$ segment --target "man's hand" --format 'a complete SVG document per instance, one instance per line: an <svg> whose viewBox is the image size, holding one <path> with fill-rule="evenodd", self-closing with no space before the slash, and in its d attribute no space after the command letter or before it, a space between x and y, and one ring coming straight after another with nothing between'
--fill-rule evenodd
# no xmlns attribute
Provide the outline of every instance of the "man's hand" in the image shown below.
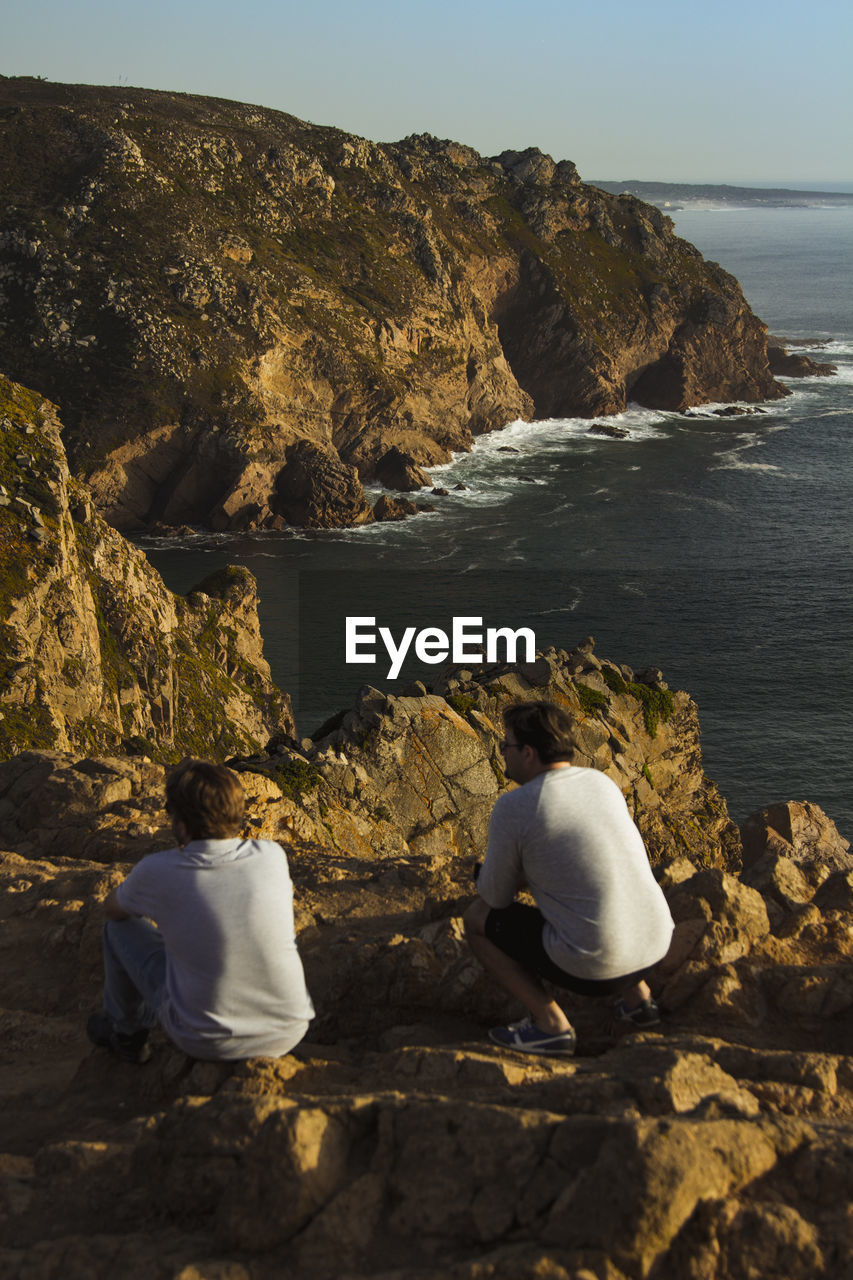
<svg viewBox="0 0 853 1280"><path fill-rule="evenodd" d="M129 913L123 910L119 905L117 899L117 890L112 890L104 901L103 905L104 911L108 919L113 920L123 920L129 918Z"/></svg>

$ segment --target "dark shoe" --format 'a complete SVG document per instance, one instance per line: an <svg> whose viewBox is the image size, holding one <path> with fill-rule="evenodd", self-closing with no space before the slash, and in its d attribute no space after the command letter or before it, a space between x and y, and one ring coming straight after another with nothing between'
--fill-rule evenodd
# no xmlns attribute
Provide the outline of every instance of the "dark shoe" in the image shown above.
<svg viewBox="0 0 853 1280"><path fill-rule="evenodd" d="M88 1020L86 1030L89 1039L95 1046L108 1048L123 1061L139 1065L143 1064L149 1060L151 1052L148 1042L148 1031L143 1029L131 1034L121 1034L115 1030L109 1017L103 1012L92 1013Z"/></svg>
<svg viewBox="0 0 853 1280"><path fill-rule="evenodd" d="M571 1056L575 1053L576 1037L573 1029L557 1033L551 1033L541 1030L533 1024L531 1018L527 1017L520 1022L503 1027L493 1027L488 1034L492 1040L503 1047L517 1051L552 1055Z"/></svg>
<svg viewBox="0 0 853 1280"><path fill-rule="evenodd" d="M660 1013L658 1007L654 1001L649 999L634 1007L628 1008L622 1000L618 1001L614 1007L615 1020L620 1023L629 1023L641 1028L657 1026L661 1021Z"/></svg>

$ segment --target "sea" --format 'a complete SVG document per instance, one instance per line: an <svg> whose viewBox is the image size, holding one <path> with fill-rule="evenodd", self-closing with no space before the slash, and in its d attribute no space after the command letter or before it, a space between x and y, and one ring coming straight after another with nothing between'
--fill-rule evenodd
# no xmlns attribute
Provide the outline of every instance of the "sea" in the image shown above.
<svg viewBox="0 0 853 1280"><path fill-rule="evenodd" d="M798 344L796 350L837 365L837 375L790 381L790 397L765 404L761 415L738 418L715 417L712 404L683 415L632 407L611 421L628 432L618 439L589 434L590 420L564 419L510 424L430 474L448 496L429 498L437 510L402 522L343 531L290 531L140 540L170 589L184 593L224 563L246 564L259 581L261 630L274 679L293 697L299 734L308 735L338 710L351 706L364 684L396 692L415 679L430 683L451 659L454 618L468 638L459 651L465 658L491 630L532 631L537 647L570 649L591 634L599 656L636 669L659 668L670 687L687 690L699 706L704 770L720 787L735 821L774 801L808 800L821 805L848 839L853 837L853 771L848 757L853 711L851 558L853 554L853 208L688 208L673 212L677 232L738 278L751 305L773 334ZM390 680L390 649L399 652L408 631L410 646L397 680Z"/></svg>

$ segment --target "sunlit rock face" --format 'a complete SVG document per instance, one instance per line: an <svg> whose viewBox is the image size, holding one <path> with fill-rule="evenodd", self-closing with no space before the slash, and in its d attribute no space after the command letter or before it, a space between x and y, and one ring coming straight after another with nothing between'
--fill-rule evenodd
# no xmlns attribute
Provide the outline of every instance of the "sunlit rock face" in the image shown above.
<svg viewBox="0 0 853 1280"><path fill-rule="evenodd" d="M88 1044L81 1027L100 997L102 900L143 854L171 842L161 765L137 757L82 759L71 752L28 752L0 765L0 847L0 906L4 971L3 1148L0 1164L0 1265L5 1273L115 1275L116 1257L135 1274L196 1276L443 1277L591 1276L619 1280L676 1275L776 1275L833 1280L848 1242L853 1040L853 896L846 844L816 806L790 805L787 827L778 805L755 816L743 838L753 860L741 877L721 843L714 867L683 839L656 869L677 924L671 950L650 980L664 1019L654 1031L619 1031L609 1002L563 997L580 1042L575 1059L549 1059L503 1051L486 1039L486 1027L521 1012L487 980L465 943L459 914L470 899L481 822L502 782L492 769L496 706L480 706L468 680L445 692L389 699L370 689L324 741L234 760L249 796L247 831L277 838L286 848L294 884L299 945L318 1015L304 1043L287 1058L216 1064L190 1060L155 1031L151 1063L137 1069ZM611 707L577 707L584 757L594 742L591 726L620 720L630 757L630 691ZM544 665L493 674L491 700L544 688ZM673 714L652 735L644 724L636 749L677 748L678 694ZM571 698L560 661L546 683ZM586 647L572 661L591 663Z"/></svg>
<svg viewBox="0 0 853 1280"><path fill-rule="evenodd" d="M129 751L175 760L191 754L220 757L262 747L274 733L293 731L290 700L273 685L263 653L254 577L244 568L229 568L209 578L185 597L170 593L145 556L100 517L87 487L69 475L55 407L40 396L0 376L0 422L2 426L2 477L0 481L0 607L2 633L0 717L0 759L31 747L111 753Z"/></svg>
<svg viewBox="0 0 853 1280"><path fill-rule="evenodd" d="M617 413L630 397L646 405L679 408L706 400L773 398L783 392L768 370L765 327L750 312L735 280L674 234L669 218L631 196L613 196L581 182L573 165L530 149L486 159L469 148L424 134L381 145L258 107L175 94L59 85L24 78L0 80L0 157L5 199L0 218L0 314L8 370L61 405L73 472L88 479L98 508L119 528L188 524L239 529L294 523L339 525L369 518L359 480L373 479L379 461L395 447L423 468L516 418ZM296 443L308 439L334 458L313 471L318 500L294 500L282 478ZM333 462L352 478L328 488Z"/></svg>

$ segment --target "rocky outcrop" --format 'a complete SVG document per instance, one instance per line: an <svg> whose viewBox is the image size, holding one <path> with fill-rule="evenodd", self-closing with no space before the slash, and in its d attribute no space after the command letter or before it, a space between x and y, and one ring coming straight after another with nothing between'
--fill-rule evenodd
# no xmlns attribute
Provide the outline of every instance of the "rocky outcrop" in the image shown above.
<svg viewBox="0 0 853 1280"><path fill-rule="evenodd" d="M827 362L818 362L801 353L792 353L780 346L769 345L767 350L769 366L774 375L791 378L797 378L832 375L837 373L837 365Z"/></svg>
<svg viewBox="0 0 853 1280"><path fill-rule="evenodd" d="M849 1262L849 1161L853 1050L853 899L830 821L812 806L803 825L794 807L787 856L806 884L803 900L781 905L776 890L750 886L735 873L675 856L658 869L677 924L672 949L652 982L665 1016L657 1030L619 1034L606 1003L566 997L581 1049L575 1060L534 1059L500 1050L484 1036L489 1022L518 1014L489 984L463 943L460 912L471 896L471 860L419 835L419 814L489 792L491 768L477 768L475 707L454 712L442 698L422 693L419 719L410 697L384 706L368 694L357 714L377 739L358 762L344 749L309 760L283 748L276 773L243 772L250 799L249 828L285 841L295 885L300 948L319 1016L306 1041L290 1057L216 1065L188 1060L156 1033L152 1062L131 1068L86 1044L81 1025L100 995L100 902L138 856L169 839L160 766L137 760L93 760L35 752L0 766L0 842L16 841L21 852L0 854L0 910L4 990L0 1125L0 1272L11 1275L85 1274L106 1280L118 1271L162 1277L347 1276L423 1280L577 1276L619 1280L708 1275L834 1280ZM420 772L407 793L393 755L394 727L413 763L423 733ZM429 762L453 756L458 767L441 794ZM361 849L338 838L345 811L365 833Z"/></svg>
<svg viewBox="0 0 853 1280"><path fill-rule="evenodd" d="M735 280L675 235L667 217L629 195L613 196L580 182L575 166L530 149L485 159L469 148L423 135L383 146L260 108L179 95L0 78L0 159L7 200L0 218L0 318L5 369L62 404L73 471L89 480L99 509L121 529L184 524L243 529L301 520L338 524L367 517L359 482L374 479L379 461L395 448L424 468L470 446L475 436L520 417L611 414L633 400L673 408L708 400L773 398L783 393L768 368L764 327L751 313ZM281 474L299 441L310 441L330 462L299 473L308 490L292 500Z"/></svg>
<svg viewBox="0 0 853 1280"><path fill-rule="evenodd" d="M415 491L421 488L430 486L431 481L419 466L411 454L405 453L395 446L386 453L376 464L376 477L386 488L407 492Z"/></svg>
<svg viewBox="0 0 853 1280"><path fill-rule="evenodd" d="M269 751L230 758L252 794L256 821L267 835L286 829L303 841L336 849L344 856L402 859L446 868L463 881L485 844L489 814L497 796L507 785L500 766L501 708L517 698L549 698L565 706L576 721L577 762L603 770L620 785L656 865L686 856L698 865L734 869L740 867L740 837L714 784L703 775L696 708L687 694L668 690L659 673L642 673L648 684L629 669L598 660L589 641L571 653L552 651L521 667L497 664L478 672L447 670L434 694L419 684L400 697L364 686L355 705L299 744L285 734L271 741ZM54 856L59 840L71 854L92 860L121 858L124 825L139 826L143 835L169 827L164 817L129 818L124 803L161 779L150 762L104 760L95 773L54 752L27 754L0 766L0 843L31 856ZM117 831L106 817L77 837L69 821L62 825L49 797L74 791L73 811L92 807L94 778L110 782L103 808L119 800Z"/></svg>
<svg viewBox="0 0 853 1280"><path fill-rule="evenodd" d="M343 463L334 451L319 446L308 440L302 440L287 451L285 466L277 473L273 507L284 523L309 527L337 527L367 523L373 520L372 511L364 496L355 469Z"/></svg>
<svg viewBox="0 0 853 1280"><path fill-rule="evenodd" d="M55 407L41 397L0 377L0 414L3 444L0 490L0 608L2 639L0 711L0 759L30 747L83 751L135 751L170 760L192 753L218 757L261 747L273 734L294 728L289 699L274 687L264 657L258 621L256 582L245 568L230 568L207 579L184 598L169 592L143 555L100 517L85 486L69 476Z"/></svg>

